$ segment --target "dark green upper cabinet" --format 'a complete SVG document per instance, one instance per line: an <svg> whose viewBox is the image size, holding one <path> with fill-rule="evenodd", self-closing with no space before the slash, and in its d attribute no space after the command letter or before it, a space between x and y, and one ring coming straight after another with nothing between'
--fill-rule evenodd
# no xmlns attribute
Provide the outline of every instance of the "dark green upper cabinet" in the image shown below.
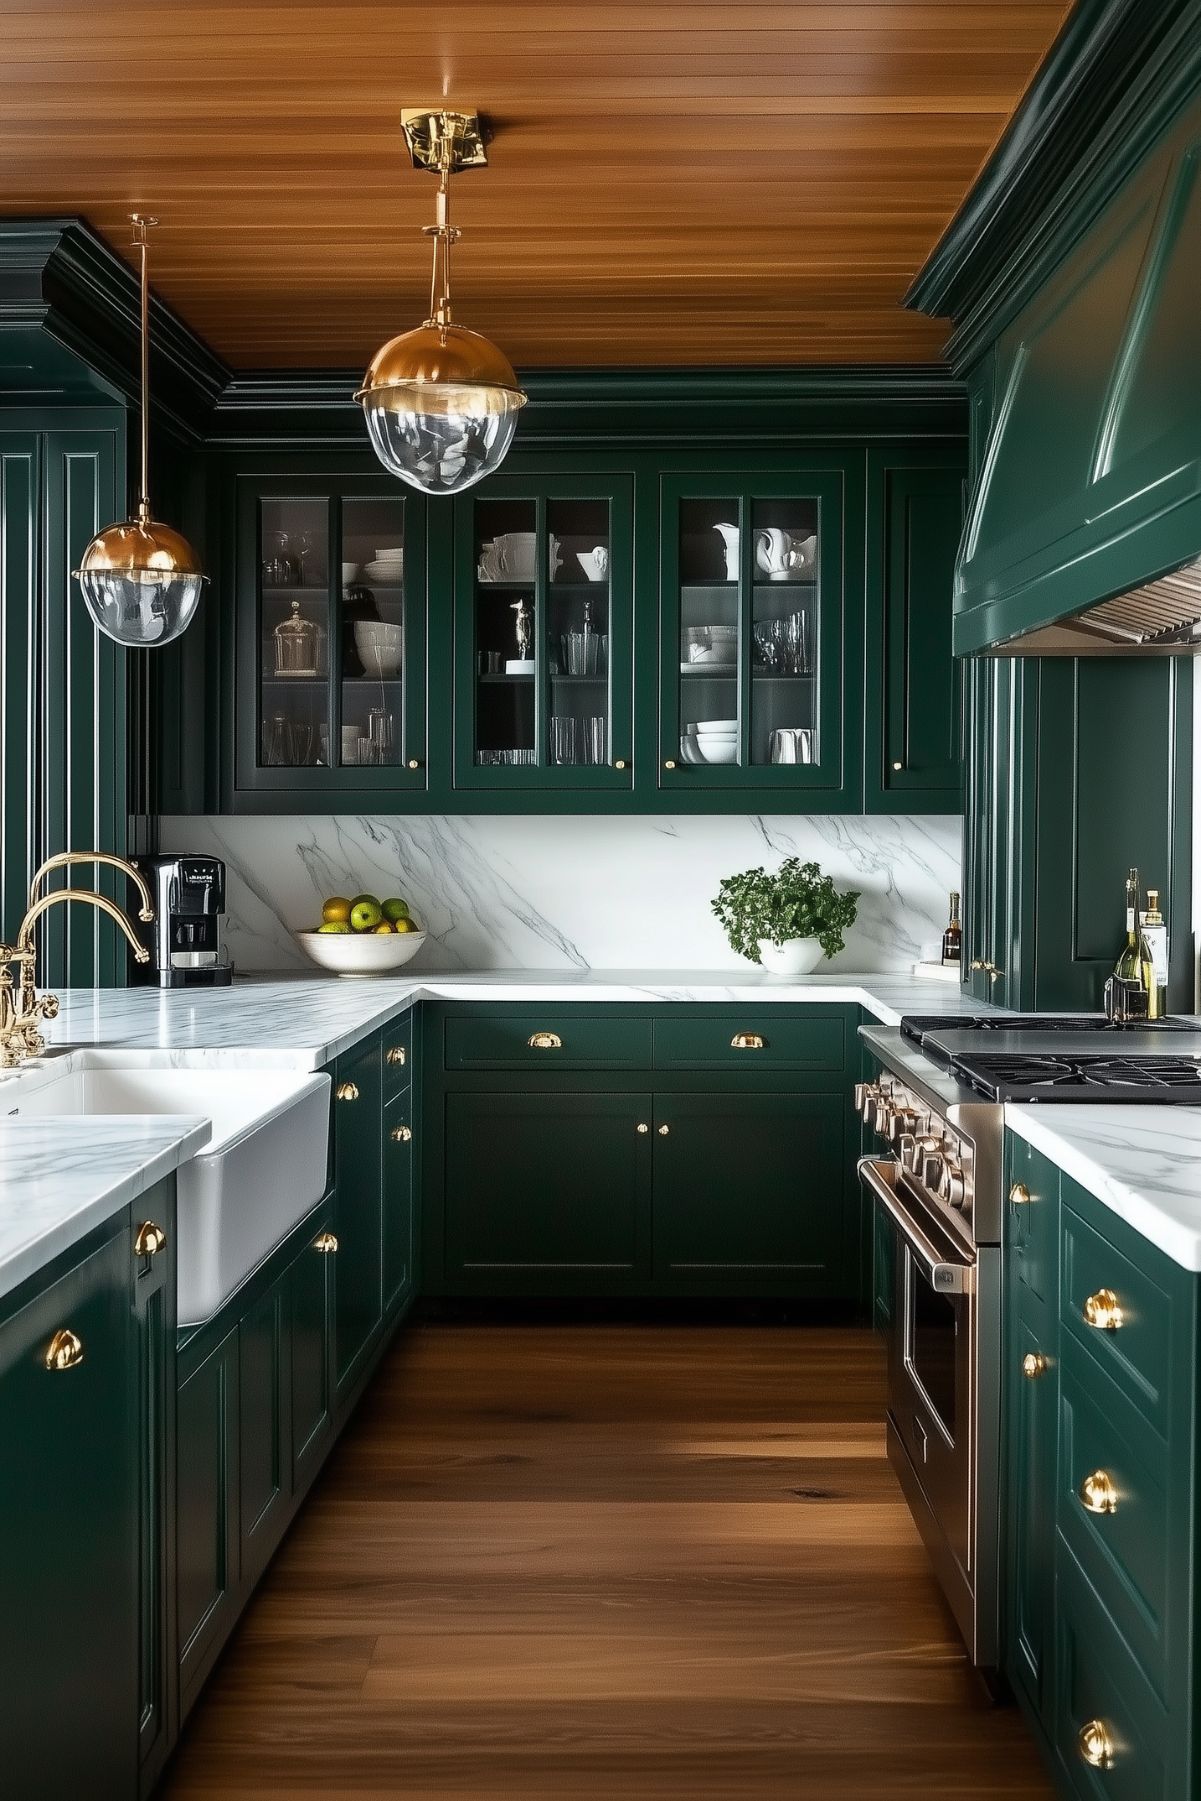
<svg viewBox="0 0 1201 1801"><path fill-rule="evenodd" d="M958 811L962 800L961 668L952 654L952 615L949 601L963 517L966 463L960 452L899 445L868 452L868 553L865 721L865 800L868 810Z"/></svg>
<svg viewBox="0 0 1201 1801"><path fill-rule="evenodd" d="M321 473L300 468L293 474L240 475L236 480L235 650L233 723L235 792L336 798L339 807L358 794L365 805L423 789L426 783L425 502L381 474Z"/></svg>
<svg viewBox="0 0 1201 1801"><path fill-rule="evenodd" d="M760 468L735 455L696 472L664 474L661 483L660 788L670 798L735 794L748 806L849 805L859 789L859 748L847 726L847 673L859 656L861 607L843 544L848 537L848 488L857 472L834 460L798 459Z"/></svg>
<svg viewBox="0 0 1201 1801"><path fill-rule="evenodd" d="M630 476L583 472L577 476L498 476L454 502L454 789L503 793L515 798L530 791L630 794L633 780L632 535L633 482Z"/></svg>

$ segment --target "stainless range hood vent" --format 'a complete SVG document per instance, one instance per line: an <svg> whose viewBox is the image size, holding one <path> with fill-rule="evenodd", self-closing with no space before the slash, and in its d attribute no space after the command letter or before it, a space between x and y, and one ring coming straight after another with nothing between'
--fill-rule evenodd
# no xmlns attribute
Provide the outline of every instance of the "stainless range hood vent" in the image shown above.
<svg viewBox="0 0 1201 1801"><path fill-rule="evenodd" d="M1201 556L1174 571L1094 606L1080 614L995 646L995 655L1090 655L1147 653L1176 654L1201 654Z"/></svg>

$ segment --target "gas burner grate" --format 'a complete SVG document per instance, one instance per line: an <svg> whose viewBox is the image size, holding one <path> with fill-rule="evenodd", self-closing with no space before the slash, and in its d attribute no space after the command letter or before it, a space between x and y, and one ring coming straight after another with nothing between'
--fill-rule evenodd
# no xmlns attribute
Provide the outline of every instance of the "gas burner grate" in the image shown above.
<svg viewBox="0 0 1201 1801"><path fill-rule="evenodd" d="M1201 1104L1201 1062L1182 1057L1132 1056L1094 1054L1075 1056L1018 1055L981 1052L959 1056L952 1061L952 1070L989 1098L1014 1101L1050 1098L1058 1100L1173 1102Z"/></svg>

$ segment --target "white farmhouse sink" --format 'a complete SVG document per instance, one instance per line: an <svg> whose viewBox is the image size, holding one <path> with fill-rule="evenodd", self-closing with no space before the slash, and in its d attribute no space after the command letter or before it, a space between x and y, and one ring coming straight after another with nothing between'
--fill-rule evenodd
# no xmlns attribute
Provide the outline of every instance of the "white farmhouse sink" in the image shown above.
<svg viewBox="0 0 1201 1801"><path fill-rule="evenodd" d="M327 1183L330 1078L322 1075L277 1070L152 1067L144 1055L83 1050L0 1084L0 1117L39 1117L144 1115L203 1116L212 1121L210 1144L177 1172L177 1281L180 1324L197 1324L210 1317L296 1223L325 1195Z"/></svg>

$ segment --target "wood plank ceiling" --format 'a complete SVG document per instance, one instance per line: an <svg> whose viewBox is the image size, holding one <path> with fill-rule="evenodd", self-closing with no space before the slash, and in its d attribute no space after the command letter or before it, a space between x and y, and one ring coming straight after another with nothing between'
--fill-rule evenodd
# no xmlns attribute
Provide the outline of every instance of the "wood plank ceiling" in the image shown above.
<svg viewBox="0 0 1201 1801"><path fill-rule="evenodd" d="M1063 17L1063 0L776 0L636 0L447 0L447 4L185 0L145 5L104 0L0 1L0 213L80 215L124 253L132 207L155 212L153 285L217 351L238 368L362 366L383 339L424 316L429 262L419 228L432 217L434 179L412 170L398 130L400 105L446 101L487 112L496 130L488 168L456 183L458 317L493 336L520 366L936 362L945 334L939 323L904 313L899 300L1005 124Z"/></svg>

